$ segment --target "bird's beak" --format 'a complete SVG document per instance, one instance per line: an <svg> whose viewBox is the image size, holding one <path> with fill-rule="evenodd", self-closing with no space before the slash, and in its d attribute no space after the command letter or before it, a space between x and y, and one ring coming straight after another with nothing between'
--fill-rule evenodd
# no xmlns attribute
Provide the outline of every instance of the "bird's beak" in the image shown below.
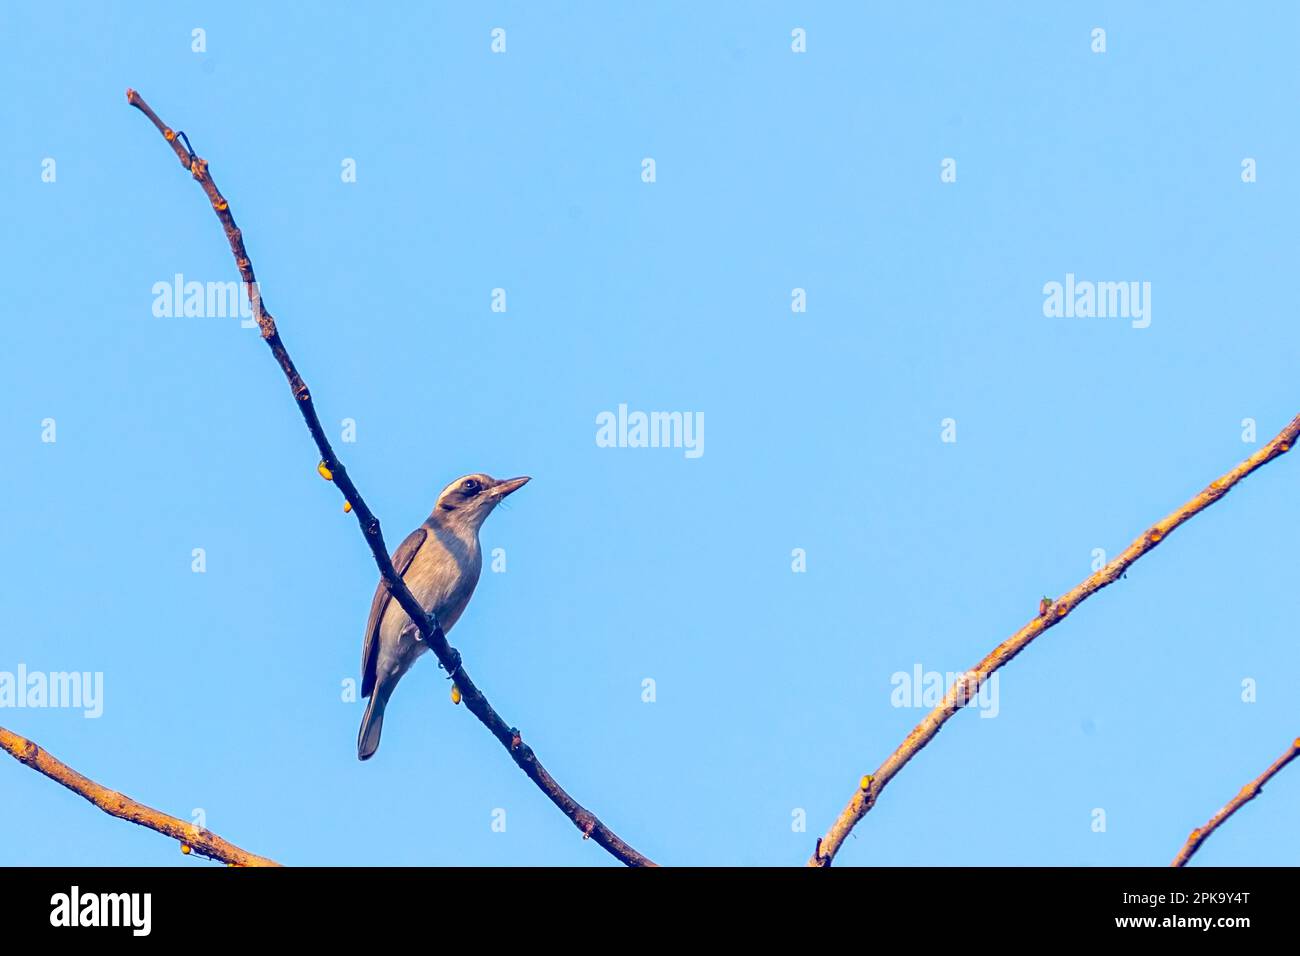
<svg viewBox="0 0 1300 956"><path fill-rule="evenodd" d="M497 484L493 486L492 491L495 497L499 499L503 498L513 493L531 480L529 476L522 476L514 478L501 480Z"/></svg>

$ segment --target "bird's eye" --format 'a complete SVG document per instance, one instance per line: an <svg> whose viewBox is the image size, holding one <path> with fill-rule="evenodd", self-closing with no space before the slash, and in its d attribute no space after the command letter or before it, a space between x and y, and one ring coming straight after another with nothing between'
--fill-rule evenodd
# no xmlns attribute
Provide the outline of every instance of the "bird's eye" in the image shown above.
<svg viewBox="0 0 1300 956"><path fill-rule="evenodd" d="M471 494L475 493L479 490L480 486L479 482L475 479L466 479L462 484L462 489L466 492Z"/></svg>

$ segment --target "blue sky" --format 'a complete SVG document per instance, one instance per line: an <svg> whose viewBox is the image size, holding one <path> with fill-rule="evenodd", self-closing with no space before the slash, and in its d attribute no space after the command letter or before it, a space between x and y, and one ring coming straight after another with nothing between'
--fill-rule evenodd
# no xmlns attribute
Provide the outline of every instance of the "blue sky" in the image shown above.
<svg viewBox="0 0 1300 956"><path fill-rule="evenodd" d="M890 705L895 672L965 670L1091 569L1276 433L1295 414L1297 137L1296 7L1289 4L753 4L199 5L49 3L0 9L10 94L0 101L0 200L9 320L0 362L0 495L6 503L0 670L102 672L103 716L56 708L0 710L0 724L35 740L87 775L256 851L290 864L614 864L544 800L423 659L394 695L377 758L355 760L361 704L340 699L356 671L376 571L261 340L233 318L155 318L155 282L235 280L229 249L202 194L123 92L131 85L207 159L244 232L264 293L343 458L395 547L451 479L473 470L535 478L484 526L484 549L505 549L507 572L486 572L452 639L492 702L569 790L642 852L665 864L799 864L853 791L927 711ZM1157 865L1297 735L1296 468L1288 456L1255 474L1002 671L996 719L962 712L888 788L838 864ZM0 842L0 864L197 864L168 840L107 816L10 760L0 765L0 818L26 821ZM1207 843L1197 863L1288 864L1300 857L1300 770L1290 769ZM595 416L618 407L703 414L705 450L597 447ZM1150 322L1044 316L1045 283L1089 280L1150 283Z"/></svg>

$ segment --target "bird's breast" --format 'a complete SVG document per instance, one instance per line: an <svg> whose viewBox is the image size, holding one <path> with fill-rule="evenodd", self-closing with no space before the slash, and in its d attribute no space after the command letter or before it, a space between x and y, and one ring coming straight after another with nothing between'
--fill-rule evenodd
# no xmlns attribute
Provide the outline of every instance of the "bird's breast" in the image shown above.
<svg viewBox="0 0 1300 956"><path fill-rule="evenodd" d="M435 616L445 633L450 631L463 612L476 586L481 570L481 555L476 536L467 541L456 535L436 530L431 532L402 578L420 605ZM395 601L390 603L390 611L395 609L403 626L408 618Z"/></svg>

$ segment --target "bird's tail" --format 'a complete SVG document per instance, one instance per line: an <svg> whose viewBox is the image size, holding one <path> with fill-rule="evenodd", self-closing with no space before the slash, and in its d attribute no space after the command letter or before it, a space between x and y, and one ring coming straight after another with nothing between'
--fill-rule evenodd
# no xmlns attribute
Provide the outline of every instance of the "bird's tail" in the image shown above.
<svg viewBox="0 0 1300 956"><path fill-rule="evenodd" d="M379 745L382 729L386 698L376 687L371 696L360 726L357 745L358 760L367 760L374 755Z"/></svg>

